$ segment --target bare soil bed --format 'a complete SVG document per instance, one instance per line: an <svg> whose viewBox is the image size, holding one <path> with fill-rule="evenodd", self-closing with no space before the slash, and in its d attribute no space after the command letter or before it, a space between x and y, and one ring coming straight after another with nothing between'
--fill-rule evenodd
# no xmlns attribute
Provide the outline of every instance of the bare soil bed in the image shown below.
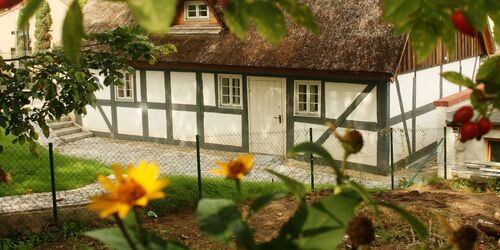
<svg viewBox="0 0 500 250"><path fill-rule="evenodd" d="M404 207L412 212L426 224L431 234L429 244L431 248L437 248L447 242L447 238L439 229L436 214L440 213L446 216L454 228L466 224L476 226L479 220L492 222L496 228L500 228L500 195L493 193L470 193L454 191L438 186L423 186L406 190L376 193L374 197L379 200L393 203ZM226 246L209 239L198 230L194 209L172 213L165 216L148 220L146 226L153 229L165 238L178 240L194 249L235 249L234 245ZM417 247L418 242L410 227L397 215L382 209L381 217L377 220L370 214L368 208L361 208L359 212L374 218L376 229L376 241L371 245L371 249L412 249ZM259 242L269 241L278 234L280 228L294 212L296 208L295 199L287 197L270 204L253 217L249 224L256 230L255 238ZM83 237L79 237L75 240L48 244L40 247L40 249L79 249L85 245L94 248L103 248L99 244ZM476 249L499 249L498 236L489 236L479 229L480 238ZM331 191L326 190L321 192L309 193L307 197L308 201L312 201L330 195ZM340 249L350 249L349 245L343 244ZM248 204L242 204L243 212Z"/></svg>

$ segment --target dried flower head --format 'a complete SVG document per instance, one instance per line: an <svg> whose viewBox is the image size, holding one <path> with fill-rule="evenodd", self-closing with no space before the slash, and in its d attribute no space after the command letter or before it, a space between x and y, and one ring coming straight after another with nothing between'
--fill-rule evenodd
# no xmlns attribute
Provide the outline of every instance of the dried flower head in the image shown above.
<svg viewBox="0 0 500 250"><path fill-rule="evenodd" d="M455 248L459 250L470 250L474 249L474 246L477 240L478 236L477 230L472 226L470 225L463 225L455 231L452 235L450 239L450 241Z"/></svg>
<svg viewBox="0 0 500 250"><path fill-rule="evenodd" d="M375 238L373 224L370 219L364 216L358 216L351 220L347 227L347 234L349 237L349 239L355 247L356 246L367 245L371 243Z"/></svg>
<svg viewBox="0 0 500 250"><path fill-rule="evenodd" d="M348 128L345 131L343 135L341 135L337 132L335 124L329 122L327 125L332 132L341 143L344 150L347 155L358 153L362 148L364 144L363 138L360 132L356 130L352 130Z"/></svg>
<svg viewBox="0 0 500 250"><path fill-rule="evenodd" d="M2 183L2 182L6 184L8 184L12 181L12 177L11 177L10 173L9 173L3 169L1 167L0 170L0 183Z"/></svg>

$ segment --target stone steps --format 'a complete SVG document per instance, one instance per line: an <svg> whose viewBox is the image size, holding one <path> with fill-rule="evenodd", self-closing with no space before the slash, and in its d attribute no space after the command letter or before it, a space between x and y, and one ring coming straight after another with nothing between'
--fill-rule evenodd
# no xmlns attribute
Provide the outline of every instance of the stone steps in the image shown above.
<svg viewBox="0 0 500 250"><path fill-rule="evenodd" d="M90 132L86 131L83 131L79 132L65 135L63 136L59 136L60 139L64 142L71 142L83 139L90 137L91 137L94 135Z"/></svg>
<svg viewBox="0 0 500 250"><path fill-rule="evenodd" d="M91 132L85 130L81 127L73 122L70 117L66 116L62 116L58 121L51 121L47 120L47 123L52 133L62 141L68 143L66 142L71 142L94 136Z"/></svg>

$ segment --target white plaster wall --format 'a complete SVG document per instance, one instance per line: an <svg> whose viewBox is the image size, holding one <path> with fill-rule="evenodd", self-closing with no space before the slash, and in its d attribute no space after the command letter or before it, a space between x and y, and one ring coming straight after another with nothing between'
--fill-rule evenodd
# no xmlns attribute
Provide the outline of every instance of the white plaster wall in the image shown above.
<svg viewBox="0 0 500 250"><path fill-rule="evenodd" d="M171 72L171 79L172 101L173 104L196 104L196 74L191 72Z"/></svg>
<svg viewBox="0 0 500 250"><path fill-rule="evenodd" d="M16 48L16 35L11 34L12 31L16 31L17 16L19 11L19 7L6 13L0 15L0 55L4 58L11 58L11 48Z"/></svg>
<svg viewBox="0 0 500 250"><path fill-rule="evenodd" d="M469 77L470 79L474 79L475 77L475 75L479 67L479 61L480 63L479 57L473 57L471 58L465 59L461 61L462 70L462 74L465 76Z"/></svg>
<svg viewBox="0 0 500 250"><path fill-rule="evenodd" d="M162 138L167 138L167 130L166 111L164 110L152 109L148 109L148 125L149 137Z"/></svg>
<svg viewBox="0 0 500 250"><path fill-rule="evenodd" d="M338 118L354 100L366 87L366 85L360 84L338 83L327 82L325 85L325 96L326 100L325 115L329 118ZM347 119L353 120L377 122L377 116L376 87L351 114Z"/></svg>
<svg viewBox="0 0 500 250"><path fill-rule="evenodd" d="M440 66L427 69L417 71L416 78L416 106L417 108L433 102L439 99L440 89Z"/></svg>
<svg viewBox="0 0 500 250"><path fill-rule="evenodd" d="M135 72L135 83L133 83L137 86L135 86L136 92L134 94L136 98L137 102L141 102L141 87L140 72L141 71L137 70Z"/></svg>
<svg viewBox="0 0 500 250"><path fill-rule="evenodd" d="M104 76L100 75L98 70L91 70L90 72L96 77L97 77L102 89L100 89L95 92L94 93L96 97L96 99L101 99L110 100L111 98L110 91L110 87L103 84L104 80Z"/></svg>
<svg viewBox="0 0 500 250"><path fill-rule="evenodd" d="M389 113L390 117L393 117L398 115L401 114L397 92L396 82L392 82L389 86L389 96L390 100Z"/></svg>
<svg viewBox="0 0 500 250"><path fill-rule="evenodd" d="M188 141L195 141L195 137L197 133L197 125L196 112L180 111L176 111L172 111L173 129L173 135L175 140Z"/></svg>
<svg viewBox="0 0 500 250"><path fill-rule="evenodd" d="M399 75L397 77L399 83L402 101L403 101L403 107L405 112L411 111L413 103L412 97L413 95L413 81L414 73L410 72L405 74ZM391 101L390 118L401 114L399 106L399 101L397 95L396 88L394 85L394 97L391 88L391 96L390 103Z"/></svg>
<svg viewBox="0 0 500 250"><path fill-rule="evenodd" d="M93 131L105 132L109 133L111 132L106 124L105 120L102 116L98 109L90 106L87 106L86 109L87 109L87 113L86 115L82 117L82 124L84 128ZM102 108L107 118L112 125L111 107L109 106L102 106Z"/></svg>
<svg viewBox="0 0 500 250"><path fill-rule="evenodd" d="M487 144L485 138L500 138L500 129L492 130L487 134L486 134L482 140L478 141L474 139L470 140L465 143L461 143L457 138L458 136L458 132L452 132L451 141L448 148L449 153L450 152L455 154L453 155L448 154L448 163L452 166L459 165L463 165L467 162L483 162L487 160L486 156L487 150ZM448 129L451 131L451 128Z"/></svg>
<svg viewBox="0 0 500 250"><path fill-rule="evenodd" d="M216 94L215 83L214 74L207 73L203 73L202 75L203 87L203 91L204 105L211 106L216 106Z"/></svg>
<svg viewBox="0 0 500 250"><path fill-rule="evenodd" d="M11 34L12 31L16 31L17 27L17 20L19 11L21 7L20 5L13 8L15 9L3 14L0 14L0 55L5 58L10 57L10 48L16 48L16 36ZM51 9L51 15L53 23L51 29L52 40L52 44L56 46L61 44L61 38L63 23L66 13L68 6L61 0L48 0L49 5ZM34 36L35 28L35 15L30 20L30 28L29 32L31 44L31 47L34 48L34 44L36 40Z"/></svg>
<svg viewBox="0 0 500 250"><path fill-rule="evenodd" d="M142 109L138 108L133 108L117 107L117 128L119 134L132 135L143 136L142 119Z"/></svg>
<svg viewBox="0 0 500 250"><path fill-rule="evenodd" d="M417 151L435 142L439 141L440 138L442 138L443 128L437 128L437 112L434 110L423 115L416 117L416 122L417 126L416 131L416 151Z"/></svg>
<svg viewBox="0 0 500 250"><path fill-rule="evenodd" d="M241 146L242 144L242 120L241 115L226 114L214 113L210 113L206 112L204 115L204 123L205 143L211 143L224 145Z"/></svg>
<svg viewBox="0 0 500 250"><path fill-rule="evenodd" d="M309 129L312 128L313 130L313 140L315 141L319 139L324 132L328 129L327 126L323 125L312 124L306 123L295 122L294 125L294 145L305 142L309 142L310 138L309 133Z"/></svg>
<svg viewBox="0 0 500 250"><path fill-rule="evenodd" d="M459 92L459 86L447 81L447 80L443 78L443 97L447 97L448 96L456 93ZM446 64L443 65L443 72L452 71L459 72L460 68L460 65L458 61L456 62L454 62Z"/></svg>
<svg viewBox="0 0 500 250"><path fill-rule="evenodd" d="M393 142L394 158L395 162L405 158L409 155L408 146L405 132L403 122L402 122L392 126L393 130ZM406 120L410 141L410 148L411 146L411 142L412 134L411 136L412 128L412 120L411 118Z"/></svg>
<svg viewBox="0 0 500 250"><path fill-rule="evenodd" d="M162 71L146 71L146 77L147 101L150 102L165 103L165 87L164 72Z"/></svg>

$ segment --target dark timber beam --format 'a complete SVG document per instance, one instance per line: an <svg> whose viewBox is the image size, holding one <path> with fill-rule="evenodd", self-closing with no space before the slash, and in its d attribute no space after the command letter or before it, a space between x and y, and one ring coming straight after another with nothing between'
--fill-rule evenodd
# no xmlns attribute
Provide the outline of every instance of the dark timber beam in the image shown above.
<svg viewBox="0 0 500 250"><path fill-rule="evenodd" d="M389 83L377 83L377 120L379 133L378 131L377 136L377 166L381 172L387 172L390 168L389 156L390 150L390 134L388 129L389 127L389 120L390 116L389 112L390 108L390 92Z"/></svg>

